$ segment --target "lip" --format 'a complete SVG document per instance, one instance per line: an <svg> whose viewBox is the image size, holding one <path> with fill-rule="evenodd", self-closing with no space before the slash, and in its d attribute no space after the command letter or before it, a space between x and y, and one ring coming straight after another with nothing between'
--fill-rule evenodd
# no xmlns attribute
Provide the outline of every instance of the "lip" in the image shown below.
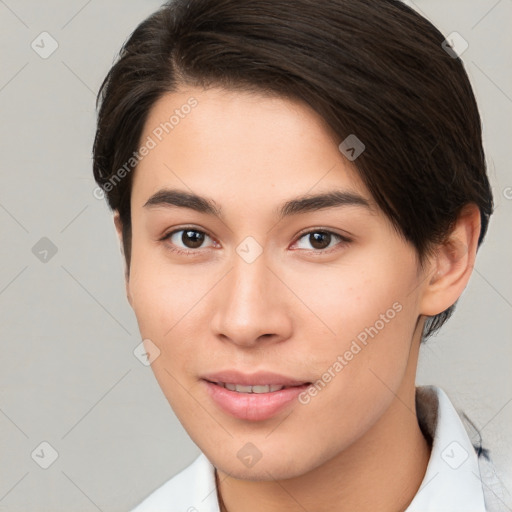
<svg viewBox="0 0 512 512"><path fill-rule="evenodd" d="M262 371L250 374L241 372L234 370L226 370L204 375L203 374L202 378L211 382L216 382L231 383L243 385L272 385L295 386L305 384L309 381L301 381L279 374L270 372Z"/></svg>
<svg viewBox="0 0 512 512"><path fill-rule="evenodd" d="M266 372L260 372L252 374L245 374L235 371L229 370L203 376L202 380L211 399L223 411L239 419L253 421L262 421L273 417L286 408L309 386L310 382L301 381L274 373ZM282 390L265 393L242 393L228 390L215 382L230 383L244 385L277 385L290 386Z"/></svg>

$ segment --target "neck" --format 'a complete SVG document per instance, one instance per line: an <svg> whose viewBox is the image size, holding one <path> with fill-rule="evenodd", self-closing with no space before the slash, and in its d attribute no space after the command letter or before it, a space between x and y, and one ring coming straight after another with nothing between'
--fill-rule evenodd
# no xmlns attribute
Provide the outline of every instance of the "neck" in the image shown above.
<svg viewBox="0 0 512 512"><path fill-rule="evenodd" d="M415 365L405 378L391 405L375 425L351 446L322 465L298 477L277 481L257 481L239 480L219 472L218 489L222 512L302 512L309 509L318 512L343 512L357 510L361 512L398 512L406 509L418 491L426 471L431 451L429 444L422 434L416 416L414 379Z"/></svg>

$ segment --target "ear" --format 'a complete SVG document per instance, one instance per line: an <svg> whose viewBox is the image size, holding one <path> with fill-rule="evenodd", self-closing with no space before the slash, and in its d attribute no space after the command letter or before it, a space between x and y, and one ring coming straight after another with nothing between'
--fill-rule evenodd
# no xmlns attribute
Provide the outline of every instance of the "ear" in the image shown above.
<svg viewBox="0 0 512 512"><path fill-rule="evenodd" d="M113 219L115 227L119 240L120 246L120 250L123 257L125 272L124 271L125 279L126 295L129 303L133 307L131 294L130 289L129 272L126 264L126 260L124 252L123 237L123 226L121 218L118 210L115 210Z"/></svg>
<svg viewBox="0 0 512 512"><path fill-rule="evenodd" d="M429 316L434 316L442 312L455 303L465 289L474 267L481 225L480 212L476 204L469 204L463 208L452 231L445 242L439 245L432 261L420 305L422 314Z"/></svg>

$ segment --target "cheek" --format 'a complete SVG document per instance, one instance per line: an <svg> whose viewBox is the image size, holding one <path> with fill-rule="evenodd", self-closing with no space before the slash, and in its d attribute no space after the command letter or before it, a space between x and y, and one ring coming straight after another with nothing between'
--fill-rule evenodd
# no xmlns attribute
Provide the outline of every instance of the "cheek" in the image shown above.
<svg viewBox="0 0 512 512"><path fill-rule="evenodd" d="M299 297L307 297L307 306L317 315L303 315L303 326L308 335L302 336L305 340L315 339L315 371L331 390L331 392L319 392L327 403L332 401L332 407L326 406L323 411L339 410L334 405L344 402L348 410L366 410L360 407L364 402L370 407L380 395L392 396L389 389L396 390L400 384L407 366L411 341L417 317L416 297L411 293L416 279L416 266L406 259L392 263L389 258L371 258L379 263L342 268L337 272L327 269L317 272L296 289ZM304 345L304 351L312 355L311 346Z"/></svg>
<svg viewBox="0 0 512 512"><path fill-rule="evenodd" d="M166 341L172 339L178 329L182 329L185 324L182 320L190 309L189 303L193 303L193 297L189 297L187 291L174 281L170 279L170 276L162 277L150 270L146 273L139 273L132 283L132 289L133 307L142 336L154 340L162 348L167 345ZM176 289L180 289L179 294Z"/></svg>
<svg viewBox="0 0 512 512"><path fill-rule="evenodd" d="M197 350L198 340L205 338L205 333L199 336L200 329L205 329L208 325L205 311L211 291L219 277L210 272L189 266L171 265L158 251L140 250L133 253L130 283L130 291L132 298L132 305L142 338L150 339L159 347L161 354L160 362L170 368L179 366L186 367L198 353L192 348L192 343Z"/></svg>
<svg viewBox="0 0 512 512"><path fill-rule="evenodd" d="M369 259L368 264L361 262L348 265L328 266L316 266L308 273L307 278L291 270L285 270L284 281L291 283L295 296L303 303L298 305L303 328L318 332L314 339L324 344L324 353L329 353L328 346L339 352L351 340L359 338L362 342L378 331L379 336L404 327L405 317L411 322L415 313L412 302L414 295L410 293L415 281L415 268L409 265L407 261L392 264L384 257ZM406 344L411 339L407 337Z"/></svg>
<svg viewBox="0 0 512 512"><path fill-rule="evenodd" d="M187 301L186 295L188 288L179 282L179 276L177 272L169 272L172 270L168 265L165 269L152 250L134 242L132 255L129 286L132 299L132 305L142 336L154 340L159 346L173 326L183 314L183 309Z"/></svg>

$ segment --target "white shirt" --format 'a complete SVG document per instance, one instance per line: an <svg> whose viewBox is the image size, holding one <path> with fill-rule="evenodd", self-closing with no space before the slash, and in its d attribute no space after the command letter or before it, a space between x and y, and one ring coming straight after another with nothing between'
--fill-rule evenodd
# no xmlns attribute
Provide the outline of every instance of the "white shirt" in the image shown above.
<svg viewBox="0 0 512 512"><path fill-rule="evenodd" d="M484 487L482 483L478 457L456 410L443 390L434 386L417 386L416 391L416 404L418 420L423 432L430 436L433 441L431 454L425 475L418 491L405 512L486 512L484 497ZM192 464L158 488L136 507L131 512L219 512L215 480L214 467L202 452Z"/></svg>

